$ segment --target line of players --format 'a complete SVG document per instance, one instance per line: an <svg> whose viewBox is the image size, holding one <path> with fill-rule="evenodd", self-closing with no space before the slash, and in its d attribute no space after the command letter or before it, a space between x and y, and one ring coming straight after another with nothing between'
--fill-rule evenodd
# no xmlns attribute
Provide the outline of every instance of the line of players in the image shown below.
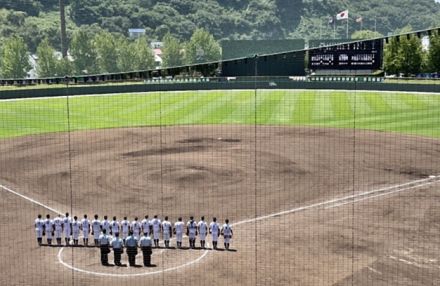
<svg viewBox="0 0 440 286"><path fill-rule="evenodd" d="M173 226L166 215L163 222L156 215L150 220L148 215L140 222L136 216L130 223L125 216L119 223L115 215L111 221L105 215L103 220L99 220L99 216L95 214L94 218L91 222L85 214L83 220L78 220L77 216L70 218L68 213L63 217L60 215L51 220L49 213L44 220L40 213L35 220L35 228L38 244L42 246L43 236L46 237L48 245L52 245L52 240L54 236L58 246L61 246L63 233L66 246L70 246L70 240L73 239L73 245L77 247L80 235L82 232L84 246L88 246L89 235L91 234L94 239L94 245L98 247L101 233L105 229L107 234L114 235L122 233L123 244L131 231L138 242L141 232L146 236L153 236L154 247L158 248L161 234L166 248L170 248L170 239L174 233L176 237L177 248L181 248L182 244L183 236L185 232L189 239L189 245L191 249L195 248L196 237L199 236L201 248L205 249L207 233L211 234L213 249L217 249L218 240L220 236L223 236L225 249L228 250L230 245L230 241L233 235L233 230L227 218L221 228L215 216L209 226L205 221L203 215L197 223L192 215L186 225L182 220L180 216Z"/></svg>

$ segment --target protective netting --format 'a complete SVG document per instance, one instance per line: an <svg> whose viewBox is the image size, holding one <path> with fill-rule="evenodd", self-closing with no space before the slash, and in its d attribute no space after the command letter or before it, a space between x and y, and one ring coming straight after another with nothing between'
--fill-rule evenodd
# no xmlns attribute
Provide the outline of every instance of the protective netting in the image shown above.
<svg viewBox="0 0 440 286"><path fill-rule="evenodd" d="M150 83L141 84L144 92L94 95L75 96L70 86L65 87L65 96L0 100L0 215L1 285L204 285L208 283L219 285L436 285L440 283L440 224L440 163L440 94L426 91L426 86L418 85L407 92L408 84L402 82L401 91L382 91L389 83L348 82L347 89L341 88L341 78L334 77L337 82L316 83L317 88L283 88L285 82L279 79L258 79L226 81L214 90L196 89L185 91L168 91L168 87L189 83L165 83L161 91L150 92ZM135 266L130 268L126 248L122 256L122 266L114 266L114 250L109 253L109 266L101 266L100 249L94 246L94 235L89 233L89 247L84 247L83 230L78 234L78 246L66 245L64 230L58 247L55 235L51 246L47 245L48 232L42 238L42 246L38 246L34 222L38 214L64 218L65 212L81 221L86 213L91 223L96 213L99 219L117 220L142 221L148 214L148 220L168 218L173 227L181 216L184 226L182 249L177 249L176 234L172 232L169 249L164 247L164 229L159 230L159 248L154 248L150 267L143 267L143 253L139 248ZM206 235L206 249L200 249L200 232L196 236L195 249L191 249L185 232L191 215L197 224L203 215L208 226L215 217L226 235L225 220L229 219L233 232L229 251L225 251L224 235L218 238L218 250L213 250L212 233Z"/></svg>

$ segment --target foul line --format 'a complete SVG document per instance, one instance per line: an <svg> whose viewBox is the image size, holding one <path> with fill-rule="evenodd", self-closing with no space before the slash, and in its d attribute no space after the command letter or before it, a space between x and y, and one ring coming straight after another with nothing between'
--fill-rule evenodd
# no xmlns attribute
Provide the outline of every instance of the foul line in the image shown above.
<svg viewBox="0 0 440 286"><path fill-rule="evenodd" d="M63 213L42 203L35 200L27 196L26 196L14 191L11 189L5 186L0 184L0 188L11 193L27 200L33 203L49 210L57 214L63 215Z"/></svg>
<svg viewBox="0 0 440 286"><path fill-rule="evenodd" d="M430 176L429 178L417 180L384 188L363 192L356 194L330 200L306 206L275 213L241 221L231 224L231 226L236 226L248 223L254 222L294 213L305 211L316 208L325 207L325 209L329 209L379 197L393 194L433 184L440 182L440 176ZM64 266L75 271L98 276L121 277L132 277L153 275L177 270L200 262L210 252L206 249L203 254L196 259L188 262L184 264L164 269L151 272L128 274L119 274L98 272L90 271L74 267L68 264L62 260L63 246L58 253L58 261ZM61 214L59 211L52 208L29 197L14 191L4 185L0 185L0 188L56 213Z"/></svg>

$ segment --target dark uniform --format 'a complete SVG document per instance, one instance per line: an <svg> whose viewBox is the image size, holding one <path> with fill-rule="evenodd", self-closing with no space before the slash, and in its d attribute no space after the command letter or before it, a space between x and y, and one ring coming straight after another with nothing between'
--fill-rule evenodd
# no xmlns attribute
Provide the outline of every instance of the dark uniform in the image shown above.
<svg viewBox="0 0 440 286"><path fill-rule="evenodd" d="M103 232L104 233L100 235L99 240L100 249L101 257L101 264L105 266L109 265L108 264L108 255L110 252L110 237L106 234L106 230L104 228Z"/></svg>
<svg viewBox="0 0 440 286"><path fill-rule="evenodd" d="M130 234L125 241L126 248L129 262L130 267L131 266L135 266L136 264L135 259L136 261L137 249L137 241L133 235L134 234Z"/></svg>
<svg viewBox="0 0 440 286"><path fill-rule="evenodd" d="M114 264L118 266L121 266L121 256L123 252L123 243L122 239L119 238L119 234L117 234L115 238L111 241L111 245L113 249L114 253Z"/></svg>
<svg viewBox="0 0 440 286"><path fill-rule="evenodd" d="M152 241L150 237L144 235L140 240L139 245L143 254L143 260L144 266L151 266L152 245Z"/></svg>

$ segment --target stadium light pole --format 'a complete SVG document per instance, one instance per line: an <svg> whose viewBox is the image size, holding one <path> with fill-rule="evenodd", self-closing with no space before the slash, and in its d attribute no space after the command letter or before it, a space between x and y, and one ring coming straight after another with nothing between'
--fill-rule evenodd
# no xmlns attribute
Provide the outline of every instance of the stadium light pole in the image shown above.
<svg viewBox="0 0 440 286"><path fill-rule="evenodd" d="M65 5L64 0L59 0L60 23L61 47L62 57L65 58L67 57L67 51L66 32L66 28L65 9Z"/></svg>

